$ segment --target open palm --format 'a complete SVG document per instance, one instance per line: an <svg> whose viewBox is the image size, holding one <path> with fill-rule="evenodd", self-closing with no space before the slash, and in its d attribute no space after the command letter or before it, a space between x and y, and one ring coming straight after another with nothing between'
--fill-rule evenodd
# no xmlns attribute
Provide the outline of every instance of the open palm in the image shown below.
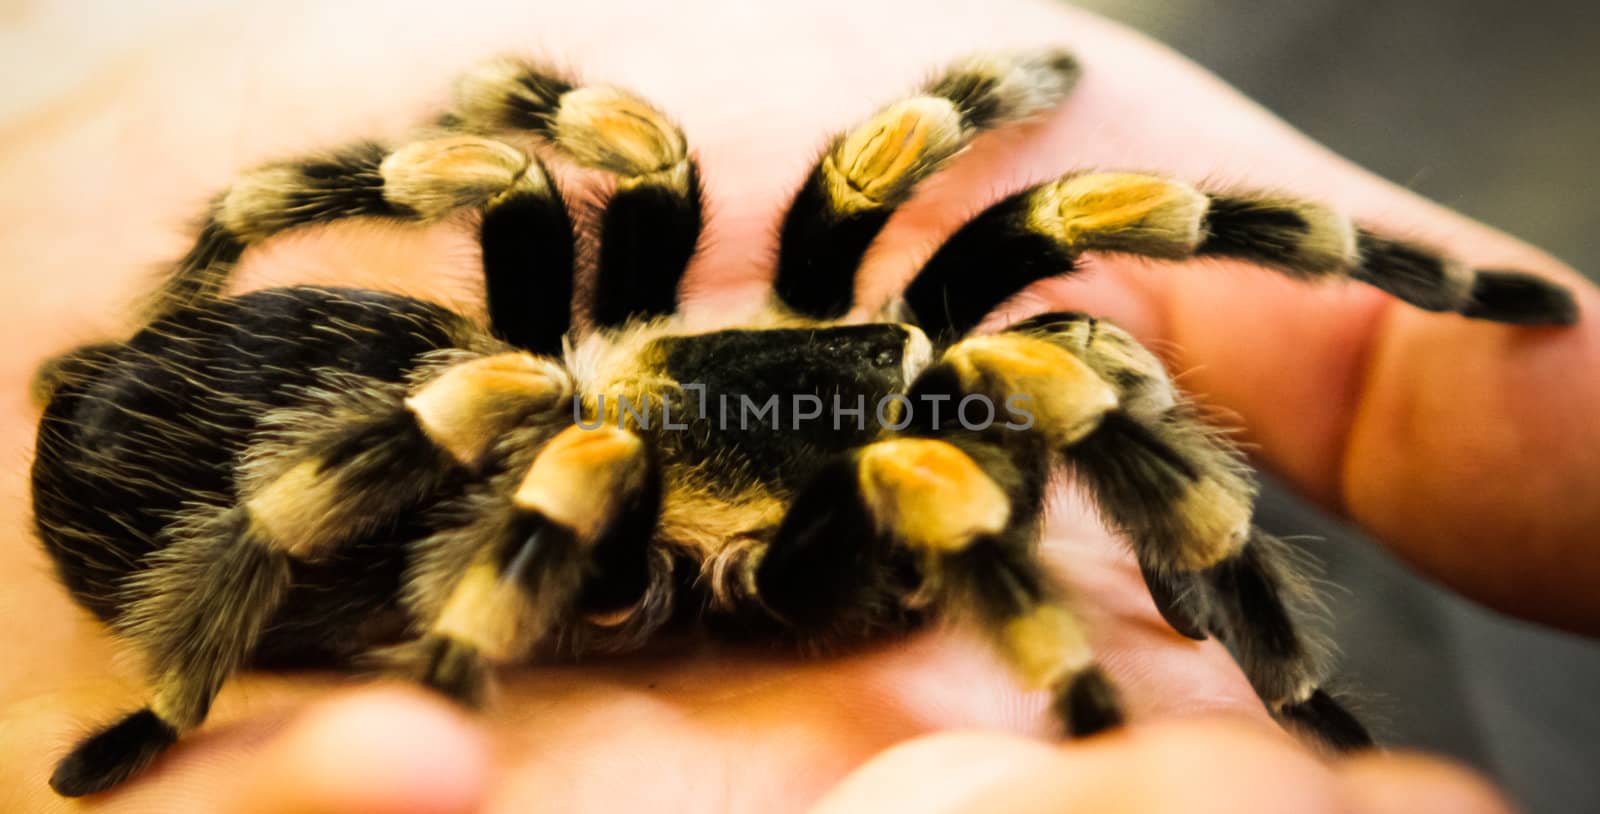
<svg viewBox="0 0 1600 814"><path fill-rule="evenodd" d="M140 265L177 252L176 225L239 167L361 134L396 131L437 100L457 67L499 50L544 53L638 90L680 119L703 161L710 207L709 243L689 272L690 309L746 307L766 292L775 219L824 138L914 84L927 68L974 49L1064 43L1081 55L1087 75L1070 104L1050 120L986 138L895 217L866 262L863 300L889 293L968 215L1010 190L1081 167L1138 168L1289 190L1345 206L1383 230L1433 239L1480 265L1523 267L1579 286L1580 306L1593 311L1595 292L1544 255L1387 185L1329 155L1163 49L1080 12L1026 3L814 3L792 8L618 2L601 6L485 3L359 3L289 15L233 11L212 20L209 37L154 52L5 141L7 295L31 307L2 327L13 349L5 436L25 450L35 421L21 394L35 359L120 327L110 320L147 284ZM670 651L508 671L490 713L475 724L407 689L382 689L323 701L346 676L247 676L225 689L210 723L137 781L85 805L104 811L433 811L604 808L795 810L811 805L875 754L920 735L959 729L1042 736L1049 728L1044 697L1021 691L980 643L960 631L936 630L818 660L752 651ZM1568 330L1516 329L1415 312L1365 288L1310 288L1234 264L1163 266L1104 258L1089 275L1039 284L1003 308L1009 318L1064 307L1104 314L1165 351L1188 389L1239 417L1262 460L1310 497L1365 524L1411 561L1458 589L1504 609L1588 632L1600 630L1597 557L1582 555L1600 508L1581 498L1600 489L1597 377L1569 377L1600 359L1593 320ZM995 735L946 736L885 755L834 793L837 810L882 810L885 798L940 811L988 794L1010 793L1018 805L1115 799L1137 806L1218 794L1236 811L1251 799L1355 799L1378 811L1406 787L1410 810L1464 800L1494 805L1467 781L1431 764L1384 758L1328 769L1280 736L1221 646L1180 638L1158 618L1131 560L1070 494L1054 501L1047 550L1088 611L1099 657L1127 693L1134 729L1056 754L1041 743ZM0 670L0 796L5 811L67 810L44 781L82 722L103 719L139 693L130 671L111 668L112 647L54 585L27 529L24 466L9 474L1 622L13 655ZM351 225L284 239L245 258L248 285L335 281L474 303L474 260L465 231L401 232Z"/></svg>

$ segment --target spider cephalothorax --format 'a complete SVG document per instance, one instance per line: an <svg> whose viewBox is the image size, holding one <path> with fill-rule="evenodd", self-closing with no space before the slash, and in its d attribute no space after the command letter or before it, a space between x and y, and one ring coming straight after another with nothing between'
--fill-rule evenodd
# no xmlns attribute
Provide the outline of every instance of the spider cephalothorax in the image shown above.
<svg viewBox="0 0 1600 814"><path fill-rule="evenodd" d="M480 701L489 666L525 660L544 642L582 650L635 648L670 622L816 645L903 629L927 608L972 620L1025 681L1049 691L1068 730L1088 734L1122 719L1115 691L1094 663L1077 616L1034 552L1047 482L1066 465L1134 551L1160 611L1180 633L1224 638L1273 712L1346 748L1368 742L1362 727L1322 690L1327 648L1293 621L1309 590L1282 544L1251 524L1254 482L1233 446L1201 422L1155 358L1121 329L1083 314L1045 314L981 337L968 334L997 304L1035 280L1069 271L1086 250L1162 258L1234 257L1304 278L1357 278L1423 308L1504 322L1569 324L1577 314L1567 291L1517 271L1471 271L1428 249L1379 237L1318 204L1258 193L1206 193L1180 181L1146 174L1075 174L1010 195L954 233L875 323L848 324L860 259L898 204L980 132L1047 110L1069 92L1078 68L1064 52L1041 51L968 58L831 143L784 215L772 303L753 324L691 328L676 315L677 287L702 230L699 172L680 131L645 101L614 87L578 86L533 64L502 59L465 76L453 109L408 143L365 143L249 171L211 204L197 242L157 294L146 325L128 340L80 348L50 364L32 485L37 529L71 594L142 652L151 682L149 704L89 736L59 764L51 784L67 795L116 785L202 720L222 683L240 665L347 664L370 658L468 704ZM227 296L228 271L249 246L303 225L362 215L429 223L464 209L479 210L488 324L418 299L374 291L297 286ZM615 174L616 187L597 217L599 249L582 325L572 322L575 228L553 178L525 147L536 139L562 159Z"/></svg>

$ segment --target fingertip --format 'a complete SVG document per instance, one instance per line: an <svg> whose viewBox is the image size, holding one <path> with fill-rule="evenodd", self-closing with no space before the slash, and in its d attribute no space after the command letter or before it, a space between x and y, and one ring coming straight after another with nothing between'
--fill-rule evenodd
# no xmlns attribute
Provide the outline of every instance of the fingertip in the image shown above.
<svg viewBox="0 0 1600 814"><path fill-rule="evenodd" d="M1050 765L1056 760L1056 750L1048 743L1000 733L956 732L931 735L904 742L881 752L841 781L811 810L811 814L865 814L869 812L893 811L922 814L960 810L968 803L981 799L989 789L1008 778Z"/></svg>
<svg viewBox="0 0 1600 814"><path fill-rule="evenodd" d="M476 810L485 796L489 756L485 737L460 711L429 695L408 687L381 687L361 690L321 702L302 713L267 747L237 796L234 811L251 814L347 814L454 814Z"/></svg>
<svg viewBox="0 0 1600 814"><path fill-rule="evenodd" d="M1350 759L1340 764L1339 775L1350 810L1371 814L1511 814L1514 810L1500 793L1482 777L1462 767L1436 759L1404 754L1371 754Z"/></svg>
<svg viewBox="0 0 1600 814"><path fill-rule="evenodd" d="M1291 811L1313 814L1338 810L1333 801L1336 788L1327 769L1280 734L1247 719L1226 716L1180 720L1130 727L1113 734L1076 741L1059 751L1052 765L1016 774L983 790L981 796L958 811L1054 812L1064 810L1135 812L1197 811L1226 811L1236 814Z"/></svg>

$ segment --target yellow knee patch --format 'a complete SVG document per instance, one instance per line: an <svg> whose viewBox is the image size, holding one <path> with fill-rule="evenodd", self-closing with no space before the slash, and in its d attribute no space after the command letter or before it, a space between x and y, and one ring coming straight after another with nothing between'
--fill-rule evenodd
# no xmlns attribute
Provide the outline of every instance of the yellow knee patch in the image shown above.
<svg viewBox="0 0 1600 814"><path fill-rule="evenodd" d="M862 451L858 464L858 477L862 496L880 528L915 548L933 552L956 552L980 536L1000 533L1010 519L1010 501L1002 489L967 455L946 442L923 439L899 439L872 444Z"/></svg>
<svg viewBox="0 0 1600 814"><path fill-rule="evenodd" d="M1251 496L1236 494L1214 479L1206 478L1191 484L1173 508L1192 536L1185 544L1175 548L1174 557L1179 568L1195 571L1203 570L1238 552L1248 539L1253 512Z"/></svg>
<svg viewBox="0 0 1600 814"><path fill-rule="evenodd" d="M833 204L842 212L847 213L897 204L907 196L913 186L966 146L969 136L953 103L941 97L921 96L899 102L880 112L845 136L824 159L821 166Z"/></svg>
<svg viewBox="0 0 1600 814"><path fill-rule="evenodd" d="M513 496L513 503L521 509L539 512L551 520L574 530L581 542L593 541L610 521L623 499L638 490L647 477L649 464L643 441L630 432L606 426L590 429L573 426L558 434L540 452Z"/></svg>
<svg viewBox="0 0 1600 814"><path fill-rule="evenodd" d="M246 502L252 520L264 531L272 544L299 559L312 559L329 548L346 529L338 516L343 497L338 493L335 479L322 472L320 460L305 460L294 465L256 491Z"/></svg>
<svg viewBox="0 0 1600 814"><path fill-rule="evenodd" d="M285 220L281 213L287 208L293 195L305 188L305 179L300 169L293 166L279 165L259 168L245 173L238 177L223 196L215 214L217 222L225 229L247 243L263 240L282 228Z"/></svg>
<svg viewBox="0 0 1600 814"><path fill-rule="evenodd" d="M559 409L573 392L570 376L556 362L524 353L504 353L477 359L451 367L406 399L406 404L429 437L459 461L470 466L476 464L492 444L518 420L529 413Z"/></svg>
<svg viewBox="0 0 1600 814"><path fill-rule="evenodd" d="M518 149L498 141L471 136L450 136L413 142L395 150L379 166L384 181L383 192L386 201L414 209L425 219L437 218L459 207L481 204L510 188L531 166L530 159Z"/></svg>
<svg viewBox="0 0 1600 814"><path fill-rule="evenodd" d="M531 642L526 642L521 632L528 602L522 586L518 581L502 579L494 566L481 562L470 565L453 589L430 632L470 644L487 660L502 663L518 658Z"/></svg>
<svg viewBox="0 0 1600 814"><path fill-rule="evenodd" d="M1080 671L1091 662L1092 653L1087 637L1079 620L1067 608L1048 603L1038 605L1024 614L1006 622L999 633L998 644L1005 659L1028 686L1036 688L1053 687L1068 676Z"/></svg>
<svg viewBox="0 0 1600 814"><path fill-rule="evenodd" d="M1210 201L1207 196L1187 184L1153 176L1128 173L1110 173L1069 177L1034 190L1029 219L1030 228L1075 249L1096 250L1136 249L1140 254L1189 256L1201 241L1203 220Z"/></svg>
<svg viewBox="0 0 1600 814"><path fill-rule="evenodd" d="M596 86L576 89L561 95L551 133L557 144L580 163L626 176L645 175L667 171L687 159L687 144L682 132L665 115L640 98L617 88Z"/></svg>
<svg viewBox="0 0 1600 814"><path fill-rule="evenodd" d="M1017 403L1035 416L1033 431L1043 433L1058 447L1074 443L1093 430L1105 414L1117 407L1118 399L1114 387L1102 379L1086 364L1068 350L1046 341L1020 334L997 334L971 338L958 343L945 354L944 361L954 368L964 389L1004 400L1009 406L1016 397L1026 397Z"/></svg>

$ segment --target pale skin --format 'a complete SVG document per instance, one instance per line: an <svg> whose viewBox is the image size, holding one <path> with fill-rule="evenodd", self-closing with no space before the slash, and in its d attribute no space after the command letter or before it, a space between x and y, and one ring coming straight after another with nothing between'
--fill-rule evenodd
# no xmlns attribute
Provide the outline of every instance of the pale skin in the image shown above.
<svg viewBox="0 0 1600 814"><path fill-rule="evenodd" d="M1080 167L1135 168L1291 191L1342 205L1385 232L1432 240L1479 265L1520 267L1574 285L1586 319L1573 329L1518 329L1417 312L1362 287L1309 288L1233 264L1170 267L1106 258L1089 275L1041 284L1006 308L1011 316L1069 307L1108 316L1162 350L1188 390L1237 417L1260 461L1313 500L1360 523L1426 574L1490 606L1584 633L1600 632L1600 562L1590 543L1599 524L1600 384L1600 296L1552 257L1368 175L1300 136L1192 65L1129 32L1068 8L1025 3L702 4L364 3L288 14L230 10L195 35L160 43L0 135L0 254L8 313L1 430L15 454L3 477L0 619L0 809L11 811L440 812L650 808L686 810L971 811L1001 797L1010 810L1502 811L1504 804L1479 778L1430 758L1385 754L1329 763L1277 731L1220 645L1179 638L1159 620L1124 550L1069 496L1057 501L1047 536L1050 555L1083 602L1102 661L1124 689L1134 724L1127 731L1062 747L1048 741L1043 696L1020 689L974 637L941 629L819 660L709 650L506 671L491 713L473 718L406 687L354 688L345 676L243 676L224 690L207 725L124 789L75 804L54 797L44 778L82 726L136 705L138 675L56 585L28 529L25 463L37 416L24 394L36 360L76 343L118 334L152 264L182 251L181 224L236 171L261 160L399 128L441 99L449 75L477 57L508 50L546 56L636 89L681 120L703 163L711 204L711 238L690 273L691 312L718 313L764 294L777 215L826 136L906 90L943 60L981 48L1067 43L1086 64L1086 79L1058 116L980 143L893 221L863 270L862 299L873 302L905 278L962 219L1009 190ZM463 231L401 232L354 226L279 241L247 257L246 285L333 281L403 290L474 308L473 252Z"/></svg>

